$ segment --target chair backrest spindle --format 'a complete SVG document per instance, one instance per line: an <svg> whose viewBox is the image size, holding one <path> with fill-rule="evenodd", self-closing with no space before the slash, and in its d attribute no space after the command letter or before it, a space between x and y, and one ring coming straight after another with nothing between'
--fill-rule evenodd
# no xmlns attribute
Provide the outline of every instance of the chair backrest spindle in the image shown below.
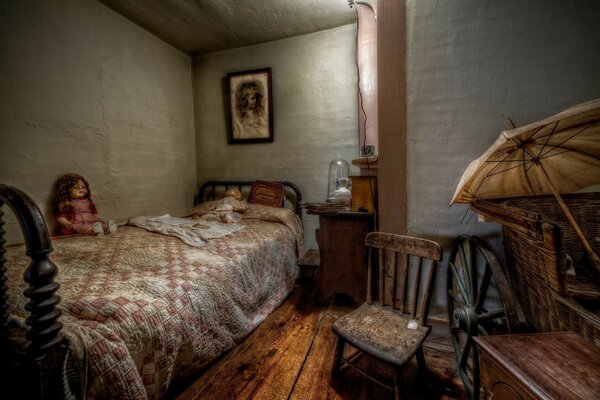
<svg viewBox="0 0 600 400"><path fill-rule="evenodd" d="M398 253L396 252L391 253L390 272L389 278L390 284L385 286L390 287L391 295L391 300L390 304L393 308L397 300L397 289L395 284L398 271Z"/></svg>
<svg viewBox="0 0 600 400"><path fill-rule="evenodd" d="M418 308L419 291L420 287L421 278L421 274L423 263L423 258L419 257L415 257L418 261L418 267L416 270L412 284L412 296L413 300L411 312L412 319L416 319L416 316Z"/></svg>
<svg viewBox="0 0 600 400"><path fill-rule="evenodd" d="M378 249L379 259L379 283L378 281L379 290L378 299L381 304L385 304L385 265L384 250L381 248Z"/></svg>
<svg viewBox="0 0 600 400"><path fill-rule="evenodd" d="M420 315L419 321L421 325L425 325L427 322L428 313L433 289L433 281L435 273L435 261L430 261L430 271L427 277L426 287L426 291L423 297L424 300L422 305L422 309Z"/></svg>
<svg viewBox="0 0 600 400"><path fill-rule="evenodd" d="M378 298L381 305L390 305L417 320L422 324L426 324L432 291L435 262L440 260L442 256L442 248L436 243L429 240L406 236L379 232L373 232L366 235L365 244L369 248L368 273L368 290L367 301L372 303L372 275L375 271L372 265L371 252L373 248L378 249L379 277L378 287L379 291ZM391 299L386 296L391 293Z"/></svg>
<svg viewBox="0 0 600 400"><path fill-rule="evenodd" d="M368 259L367 263L368 263L367 284L367 301L368 305L373 303L372 298L372 257L372 247L368 247Z"/></svg>
<svg viewBox="0 0 600 400"><path fill-rule="evenodd" d="M409 270L409 265L410 257L405 253L401 253L402 257L401 256L400 266L401 270L399 286L401 290L401 295L400 304L398 307L404 314L406 311L408 299L407 296L408 276ZM398 282L396 282L395 285L398 286Z"/></svg>

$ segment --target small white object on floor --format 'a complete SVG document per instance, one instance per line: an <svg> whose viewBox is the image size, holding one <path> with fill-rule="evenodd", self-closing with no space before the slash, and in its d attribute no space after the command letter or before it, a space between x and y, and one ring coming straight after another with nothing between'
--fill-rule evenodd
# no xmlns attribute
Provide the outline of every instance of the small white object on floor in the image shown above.
<svg viewBox="0 0 600 400"><path fill-rule="evenodd" d="M409 330L410 329L414 330L418 328L418 321L414 319L413 319L409 321L407 326Z"/></svg>

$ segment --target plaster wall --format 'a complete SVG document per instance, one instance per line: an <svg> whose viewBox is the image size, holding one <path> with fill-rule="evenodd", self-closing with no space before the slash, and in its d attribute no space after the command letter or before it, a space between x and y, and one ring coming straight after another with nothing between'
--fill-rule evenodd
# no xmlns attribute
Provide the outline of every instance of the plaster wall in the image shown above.
<svg viewBox="0 0 600 400"><path fill-rule="evenodd" d="M307 202L321 202L326 200L329 162L340 156L349 162L358 156L357 107L357 79L355 57L356 25L352 24L329 30L268 43L206 55L194 59L193 64L198 182L208 179L255 179L288 180L298 184ZM273 143L241 144L227 144L227 118L226 73L231 72L257 69L271 66L273 105L274 139ZM305 246L316 248L314 232L318 225L318 217L304 215ZM351 174L358 174L358 170L351 164Z"/></svg>
<svg viewBox="0 0 600 400"><path fill-rule="evenodd" d="M193 115L190 58L96 1L88 0L18 1L1 1L0 9L0 182L13 185L27 192L43 211L48 221L53 221L50 205L53 182L63 173L76 172L86 177L90 183L101 217L108 219L119 219L141 214L182 213L191 208L196 184ZM9 241L20 240L15 218L7 211Z"/></svg>
<svg viewBox="0 0 600 400"><path fill-rule="evenodd" d="M426 1L406 0L407 44L407 195L408 233L432 238L442 243L448 256L452 240L462 233L481 235L498 254L502 255L500 227L494 223L478 223L476 216L463 205L448 206L460 178L469 163L483 153L503 130L509 129L505 119L510 116L517 125L524 125L554 114L573 105L600 97L600 14L600 3L580 0L566 2L557 0L508 1L476 0L452 1ZM437 301L443 303L445 278L445 261L438 275Z"/></svg>

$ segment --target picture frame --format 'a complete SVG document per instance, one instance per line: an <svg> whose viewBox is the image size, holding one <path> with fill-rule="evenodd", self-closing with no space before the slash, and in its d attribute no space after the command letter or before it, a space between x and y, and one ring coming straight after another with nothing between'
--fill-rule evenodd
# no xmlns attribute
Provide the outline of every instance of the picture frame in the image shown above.
<svg viewBox="0 0 600 400"><path fill-rule="evenodd" d="M233 144L244 143L273 142L273 123L271 77L271 67L252 70L227 73L227 86L229 102L229 142Z"/></svg>

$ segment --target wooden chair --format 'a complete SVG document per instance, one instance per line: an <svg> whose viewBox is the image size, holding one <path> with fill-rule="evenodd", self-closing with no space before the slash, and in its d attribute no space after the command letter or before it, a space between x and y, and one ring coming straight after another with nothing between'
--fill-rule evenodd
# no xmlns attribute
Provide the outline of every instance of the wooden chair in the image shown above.
<svg viewBox="0 0 600 400"><path fill-rule="evenodd" d="M425 369L425 360L422 345L430 330L427 324L427 318L430 302L436 261L442 258L442 249L437 243L428 240L388 233L374 232L368 234L365 240L369 255L368 262L367 301L355 310L338 319L332 327L338 338L332 368L332 375L340 377L341 369L348 365L375 382L394 391L395 398L399 399L405 387L402 377L403 368L415 355L419 369ZM362 354L367 354L394 366L394 381L393 388L370 375L356 364ZM374 269L372 265L373 249L378 250L378 295L379 301L374 302L371 297ZM348 357L344 357L344 348L346 341L358 350Z"/></svg>

